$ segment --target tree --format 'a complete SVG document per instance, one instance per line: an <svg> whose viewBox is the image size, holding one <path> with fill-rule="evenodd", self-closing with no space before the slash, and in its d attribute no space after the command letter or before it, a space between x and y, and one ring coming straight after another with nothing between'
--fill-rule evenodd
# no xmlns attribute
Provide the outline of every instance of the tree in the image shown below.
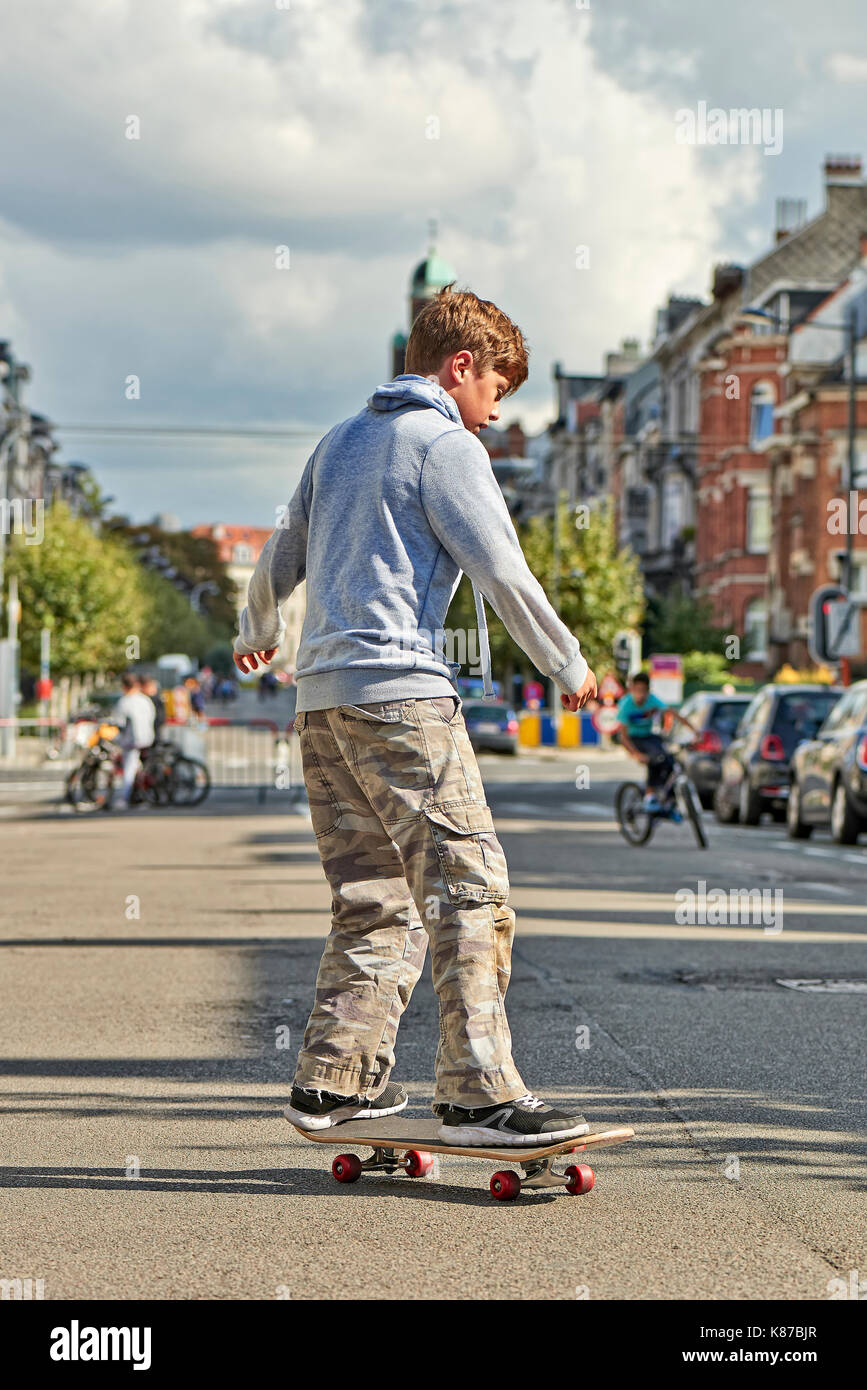
<svg viewBox="0 0 867 1390"><path fill-rule="evenodd" d="M164 531L152 523L135 525L122 517L112 517L105 529L128 544L135 555L151 568L147 557L156 555L177 572L172 581L181 593L190 594L196 586L206 585L200 592L201 611L217 625L217 638L225 638L234 632L236 617L235 585L228 576L226 565L220 560L216 544L210 537L196 537L185 531ZM177 646L169 649L182 650Z"/></svg>
<svg viewBox="0 0 867 1390"><path fill-rule="evenodd" d="M611 660L614 638L619 630L640 625L644 605L642 581L638 560L630 550L617 546L612 506L604 504L576 517L562 500L558 507L558 552L555 560L553 517L534 516L518 532L530 569L542 585L567 627L575 634L590 665L603 671ZM497 675L509 677L514 669L530 674L533 665L507 632L500 619L487 608L493 668ZM470 584L464 578L448 611L448 627L472 629L477 625ZM586 519L586 525L575 524Z"/></svg>
<svg viewBox="0 0 867 1390"><path fill-rule="evenodd" d="M65 503L57 500L46 513L43 539L39 545L28 545L24 537L14 536L9 553L8 571L17 576L22 612L20 631L22 668L37 673L40 665L40 636L43 626L51 629L52 670L58 675L82 674L105 669L116 671L128 664L127 639L140 634L148 606L140 585L138 566L123 544L98 536L85 519L73 515Z"/></svg>
<svg viewBox="0 0 867 1390"><path fill-rule="evenodd" d="M145 601L145 615L142 623L140 656L143 661L154 661L161 655L170 651L182 652L199 659L213 646L215 638L213 625L192 609L187 598L166 580L151 570L138 566L138 582Z"/></svg>
<svg viewBox="0 0 867 1390"><path fill-rule="evenodd" d="M531 516L523 536L524 550L530 567L559 611L562 620L578 638L590 666L600 674L611 662L614 639L619 630L639 627L644 611L643 583L638 559L630 549L618 545L613 506L608 501L572 512L563 499L557 505L557 546L555 555L553 518Z"/></svg>
<svg viewBox="0 0 867 1390"><path fill-rule="evenodd" d="M649 600L644 633L646 650L650 652L681 653L689 652L724 653L727 634L715 624L712 606L707 598L695 598L679 593Z"/></svg>

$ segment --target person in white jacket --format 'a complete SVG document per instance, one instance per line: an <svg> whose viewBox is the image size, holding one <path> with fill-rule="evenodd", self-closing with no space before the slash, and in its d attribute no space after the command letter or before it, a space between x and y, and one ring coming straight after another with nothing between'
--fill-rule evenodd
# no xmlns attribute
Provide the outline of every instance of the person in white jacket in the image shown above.
<svg viewBox="0 0 867 1390"><path fill-rule="evenodd" d="M132 673L126 673L122 678L123 694L112 710L110 718L119 728L118 740L123 752L122 787L113 804L114 809L128 810L135 780L141 759L141 753L151 747L154 741L155 709L151 698L144 693L139 678Z"/></svg>

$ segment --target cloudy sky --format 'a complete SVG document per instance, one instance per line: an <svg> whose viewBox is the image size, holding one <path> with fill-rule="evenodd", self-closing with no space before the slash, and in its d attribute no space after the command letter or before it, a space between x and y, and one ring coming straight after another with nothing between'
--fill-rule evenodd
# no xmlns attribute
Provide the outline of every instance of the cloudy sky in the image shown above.
<svg viewBox="0 0 867 1390"><path fill-rule="evenodd" d="M825 152L866 154L867 37L861 0L727 0L462 0L29 0L4 10L0 48L0 333L32 367L29 404L64 426L122 426L118 437L60 430L64 459L88 461L119 509L140 520L171 510L186 524L213 519L270 526L316 439L390 375L389 338L405 324L408 274L426 249L428 218L440 219L439 248L465 284L500 303L521 325L532 345L532 375L505 415L540 429L551 416L551 363L592 372L625 335L648 342L656 306L672 291L706 294L714 261L752 259L771 244L776 197L806 197L811 216L822 208L821 165ZM781 153L766 156L760 146L678 145L676 111L707 106L783 109L784 138ZM141 436L130 431L155 426L285 430L285 439ZM140 378L140 400L126 399L125 381ZM589 267L576 268L577 246L589 247ZM288 269L275 264L278 246L289 247Z"/></svg>

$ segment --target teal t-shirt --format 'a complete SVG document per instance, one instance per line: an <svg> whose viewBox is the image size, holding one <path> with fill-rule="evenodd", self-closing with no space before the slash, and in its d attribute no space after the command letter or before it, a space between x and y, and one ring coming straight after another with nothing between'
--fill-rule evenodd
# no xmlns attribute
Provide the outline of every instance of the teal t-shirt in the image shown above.
<svg viewBox="0 0 867 1390"><path fill-rule="evenodd" d="M617 712L620 722L625 728L627 734L631 738L653 735L653 720L655 713L667 708L664 702L650 692L640 706L636 703L631 694L626 693L617 704Z"/></svg>

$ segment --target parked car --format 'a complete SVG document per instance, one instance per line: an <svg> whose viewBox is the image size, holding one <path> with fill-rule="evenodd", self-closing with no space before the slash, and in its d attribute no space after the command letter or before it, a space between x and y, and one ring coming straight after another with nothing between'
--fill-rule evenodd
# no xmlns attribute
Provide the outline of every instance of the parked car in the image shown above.
<svg viewBox="0 0 867 1390"><path fill-rule="evenodd" d="M678 755L686 773L695 787L702 805L706 810L712 806L715 789L720 780L722 757L732 740L736 729L752 698L750 694L725 694L718 691L701 691L690 696L679 711L699 732L698 739L677 724L672 732L671 739L677 746Z"/></svg>
<svg viewBox="0 0 867 1390"><path fill-rule="evenodd" d="M846 691L833 707L814 738L799 745L792 760L790 792L787 808L787 827L789 836L796 839L809 837L815 825L829 826L834 840L842 845L856 843L859 833L867 830L867 681L860 681Z"/></svg>
<svg viewBox="0 0 867 1390"><path fill-rule="evenodd" d="M758 824L764 811L769 811L779 820L784 819L789 791L790 763L798 743L814 737L842 692L840 688L816 684L770 684L763 687L751 701L722 760L721 778L714 794L714 809L718 820L724 823Z"/></svg>
<svg viewBox="0 0 867 1390"><path fill-rule="evenodd" d="M472 745L475 750L486 749L514 754L518 753L518 741L519 723L515 711L504 702L496 701L469 700L464 702L462 711Z"/></svg>

